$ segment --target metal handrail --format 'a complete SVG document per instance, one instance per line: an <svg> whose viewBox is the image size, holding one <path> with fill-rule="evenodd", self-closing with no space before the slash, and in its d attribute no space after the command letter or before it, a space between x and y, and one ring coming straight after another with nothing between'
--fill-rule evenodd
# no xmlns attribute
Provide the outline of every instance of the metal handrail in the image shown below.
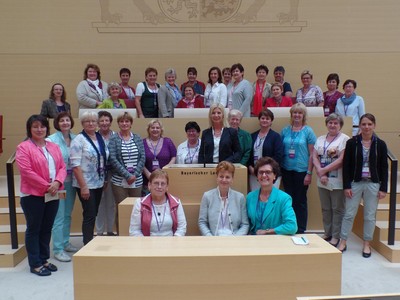
<svg viewBox="0 0 400 300"><path fill-rule="evenodd" d="M17 223L16 208L15 193L15 189L14 174L13 165L15 161L15 151L7 161L6 166L7 177L8 197L9 214L10 224L11 243L12 249L18 249L18 240Z"/></svg>
<svg viewBox="0 0 400 300"><path fill-rule="evenodd" d="M389 227L388 234L388 245L394 245L395 237L395 233L396 211L396 207L397 185L397 180L398 162L397 158L394 156L392 152L388 149L388 158L391 162L390 173L391 171L390 178L390 189L389 194L390 192L389 205L389 219L388 223Z"/></svg>

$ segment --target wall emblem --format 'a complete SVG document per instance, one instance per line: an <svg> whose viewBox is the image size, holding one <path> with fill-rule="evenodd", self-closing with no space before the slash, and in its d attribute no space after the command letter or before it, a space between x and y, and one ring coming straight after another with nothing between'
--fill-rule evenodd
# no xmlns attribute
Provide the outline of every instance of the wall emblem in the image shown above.
<svg viewBox="0 0 400 300"><path fill-rule="evenodd" d="M177 0L135 0L125 1L123 5L118 5L118 1L99 0L101 9L100 22L93 22L92 26L100 33L164 33L207 33L274 32L299 32L307 26L307 22L298 20L299 0Z"/></svg>

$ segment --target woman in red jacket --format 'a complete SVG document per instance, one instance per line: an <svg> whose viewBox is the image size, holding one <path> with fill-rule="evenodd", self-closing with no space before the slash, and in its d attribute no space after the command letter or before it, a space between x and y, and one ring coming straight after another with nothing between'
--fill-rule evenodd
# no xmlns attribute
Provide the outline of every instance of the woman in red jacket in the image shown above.
<svg viewBox="0 0 400 300"><path fill-rule="evenodd" d="M205 108L203 99L200 95L196 95L194 89L195 88L191 85L187 85L184 89L184 98L181 99L177 104L176 108Z"/></svg>

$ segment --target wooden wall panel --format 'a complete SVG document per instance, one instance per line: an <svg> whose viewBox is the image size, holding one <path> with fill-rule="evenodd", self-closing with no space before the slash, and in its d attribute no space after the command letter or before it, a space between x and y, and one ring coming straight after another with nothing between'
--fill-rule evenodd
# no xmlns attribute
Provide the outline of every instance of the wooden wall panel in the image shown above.
<svg viewBox="0 0 400 300"><path fill-rule="evenodd" d="M145 67L154 66L159 70L159 82L163 83L163 72L172 65L178 71L178 84L185 80L186 67L195 65L199 72L199 79L206 81L208 69L214 65L224 67L240 61L245 67L245 77L251 81L255 79L255 68L263 62L272 70L275 65L283 65L287 68L286 78L295 90L301 86L299 75L303 69L310 69L314 75L314 83L325 89L325 77L332 72L339 72L342 82L349 77L359 82L357 92L364 97L368 111L373 112L377 118L377 131L391 137L388 142L395 154L400 157L399 130L397 119L398 104L397 71L400 66L400 42L398 38L400 29L400 3L395 0L339 0L335 2L278 0L268 0L257 11L251 6L264 1L242 1L236 15L224 22L211 22L206 18L195 19L182 22L159 22L155 24L143 21L143 2L152 10L162 17L159 4L166 1L113 0L92 0L72 3L66 0L46 1L19 1L5 0L1 2L0 17L0 35L2 39L0 46L0 113L4 115L4 152L0 159L2 166L15 149L16 143L24 138L25 122L29 115L40 111L41 101L47 98L51 84L61 81L65 86L75 117L77 113L75 89L82 76L83 69L88 62L97 63L101 69L103 79L108 82L118 80L118 70L125 65L132 69L134 85L143 80ZM290 3L298 3L298 7L292 7L292 22L279 21L278 16L290 12ZM105 13L108 4L111 15L121 14L120 23L112 23ZM6 168L0 168L0 175L4 174ZM273 81L272 74L267 79Z"/></svg>

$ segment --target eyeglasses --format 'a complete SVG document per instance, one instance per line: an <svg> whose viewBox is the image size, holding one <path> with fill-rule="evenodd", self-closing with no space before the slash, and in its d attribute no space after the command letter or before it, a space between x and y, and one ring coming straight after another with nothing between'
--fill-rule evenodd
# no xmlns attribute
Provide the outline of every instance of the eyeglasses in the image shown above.
<svg viewBox="0 0 400 300"><path fill-rule="evenodd" d="M84 120L83 123L97 123L97 120Z"/></svg>
<svg viewBox="0 0 400 300"><path fill-rule="evenodd" d="M262 170L258 171L258 176L268 175L272 175L273 173L273 171L272 170L260 171Z"/></svg>
<svg viewBox="0 0 400 300"><path fill-rule="evenodd" d="M167 186L167 182L162 182L155 181L151 182L151 185L156 186L165 187Z"/></svg>

